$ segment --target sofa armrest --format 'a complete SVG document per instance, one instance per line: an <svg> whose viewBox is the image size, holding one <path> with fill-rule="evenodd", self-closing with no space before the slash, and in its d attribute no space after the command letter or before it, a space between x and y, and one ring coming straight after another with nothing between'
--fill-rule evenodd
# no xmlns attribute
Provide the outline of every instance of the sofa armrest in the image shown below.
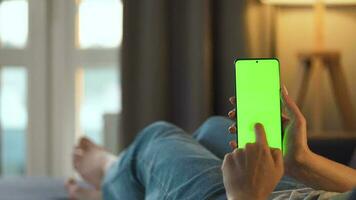
<svg viewBox="0 0 356 200"><path fill-rule="evenodd" d="M356 187L352 192L348 200L355 200L356 198Z"/></svg>
<svg viewBox="0 0 356 200"><path fill-rule="evenodd" d="M347 165L349 165L351 159L354 151L356 148L356 138L350 138L346 139L310 139L308 142L309 147L313 152L340 163Z"/></svg>

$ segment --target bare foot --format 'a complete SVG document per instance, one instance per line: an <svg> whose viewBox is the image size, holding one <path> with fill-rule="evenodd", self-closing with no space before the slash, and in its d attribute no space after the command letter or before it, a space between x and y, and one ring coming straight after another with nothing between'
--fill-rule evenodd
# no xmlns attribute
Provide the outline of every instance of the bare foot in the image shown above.
<svg viewBox="0 0 356 200"><path fill-rule="evenodd" d="M80 187L74 179L69 179L65 186L67 190L69 195L69 199L74 200L102 200L102 195L100 191L95 189L86 188Z"/></svg>
<svg viewBox="0 0 356 200"><path fill-rule="evenodd" d="M100 189L101 183L106 171L117 159L114 155L108 152L101 147L95 144L87 138L84 137L80 139L78 146L75 147L73 155L73 165L75 169L82 177L86 181L94 186L95 188Z"/></svg>

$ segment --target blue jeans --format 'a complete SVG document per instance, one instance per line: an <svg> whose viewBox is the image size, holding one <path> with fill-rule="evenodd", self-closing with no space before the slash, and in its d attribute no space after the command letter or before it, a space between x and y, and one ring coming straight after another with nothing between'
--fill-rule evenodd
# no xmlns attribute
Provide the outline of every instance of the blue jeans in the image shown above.
<svg viewBox="0 0 356 200"><path fill-rule="evenodd" d="M102 189L104 200L126 199L130 200L139 199L155 200L164 199L183 199L187 200L216 199L226 199L225 188L224 188L221 169L222 159L226 153L232 151L227 143L235 137L227 132L228 128L233 122L227 118L221 117L210 117L192 136L187 134L181 129L167 122L156 122L147 127L140 132L135 140L127 150L121 156L121 160L113 165L108 171L103 182ZM291 189L301 187L298 183L288 178L283 178L275 190Z"/></svg>

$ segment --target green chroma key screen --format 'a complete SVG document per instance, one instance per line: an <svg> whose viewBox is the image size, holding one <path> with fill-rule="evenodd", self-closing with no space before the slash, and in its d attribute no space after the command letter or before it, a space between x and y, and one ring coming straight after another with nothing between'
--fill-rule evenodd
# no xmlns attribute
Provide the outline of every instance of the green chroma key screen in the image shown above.
<svg viewBox="0 0 356 200"><path fill-rule="evenodd" d="M237 123L237 142L239 148L244 148L247 142L255 142L255 137L254 126L256 123L260 123L264 125L269 146L275 148L282 148L281 112L280 101L280 80L279 63L277 59L243 59L235 61L236 89Z"/></svg>

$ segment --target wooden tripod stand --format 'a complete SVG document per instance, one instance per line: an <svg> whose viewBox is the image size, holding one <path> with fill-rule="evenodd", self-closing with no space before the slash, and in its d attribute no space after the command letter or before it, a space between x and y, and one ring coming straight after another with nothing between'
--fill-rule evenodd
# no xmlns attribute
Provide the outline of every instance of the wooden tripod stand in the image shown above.
<svg viewBox="0 0 356 200"><path fill-rule="evenodd" d="M299 55L299 59L303 64L304 68L304 72L300 89L297 101L298 105L302 107L304 104L307 91L310 82L313 81L315 87L317 88L321 88L321 76L322 70L328 70L332 85L334 94L340 113L342 117L343 127L345 131L352 131L356 130L356 120L354 110L352 104L351 97L347 87L346 78L341 66L340 53L336 51L313 51L315 52L302 53ZM313 124L313 131L320 132L322 127L322 107L320 102L322 102L321 95L318 89L313 93L314 99L311 120ZM313 80L310 78L313 77Z"/></svg>

